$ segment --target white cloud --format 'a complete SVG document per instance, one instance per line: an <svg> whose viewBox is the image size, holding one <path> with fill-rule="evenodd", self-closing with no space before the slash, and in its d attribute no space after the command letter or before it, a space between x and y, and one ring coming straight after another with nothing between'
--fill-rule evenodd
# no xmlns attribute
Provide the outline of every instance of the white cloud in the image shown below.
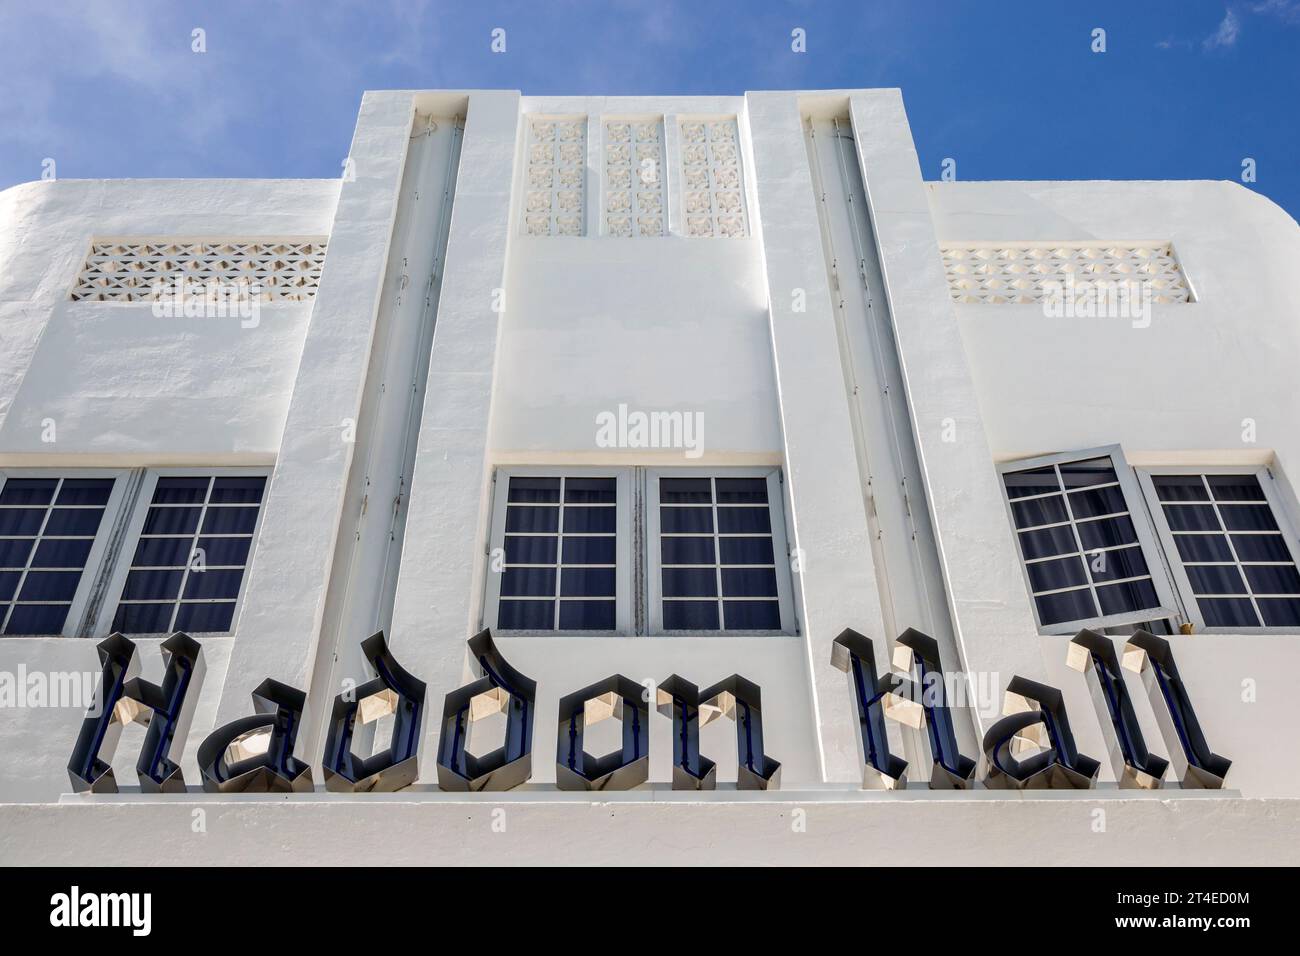
<svg viewBox="0 0 1300 956"><path fill-rule="evenodd" d="M1202 45L1207 50L1232 47L1236 44L1240 34L1240 21L1236 13L1231 9L1227 9L1223 19L1214 33L1203 40Z"/></svg>

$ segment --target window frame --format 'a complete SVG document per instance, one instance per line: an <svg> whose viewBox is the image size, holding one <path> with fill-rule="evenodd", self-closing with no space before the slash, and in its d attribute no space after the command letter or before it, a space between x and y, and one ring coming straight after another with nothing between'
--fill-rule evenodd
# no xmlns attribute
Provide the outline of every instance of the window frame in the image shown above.
<svg viewBox="0 0 1300 956"><path fill-rule="evenodd" d="M1016 549L1021 572L1040 635L1072 635L1085 628L1101 629L1165 618L1177 624L1186 618L1169 578L1168 563L1153 530L1146 497L1142 492L1133 469L1128 463L1119 444L1069 451L997 463L1002 501ZM1042 622L1012 506L1003 477L1008 473L1083 461L1101 457L1110 458L1159 602L1160 607L1049 624ZM1077 521L1069 504L1069 496L1062 491L1070 523L1081 557L1093 553L1084 550L1076 529ZM1088 589L1099 612L1101 607L1091 575L1086 569Z"/></svg>
<svg viewBox="0 0 1300 956"><path fill-rule="evenodd" d="M109 559L109 542L123 506L128 483L129 469L101 467L75 467L63 468L46 466L33 468L21 467L0 467L0 492L10 479L43 478L73 479L82 478L113 478L113 486L107 501L62 628L58 633L25 635L0 633L0 640L51 637L76 637L80 632L97 582L102 574L105 561ZM54 507L53 500L47 508ZM15 590L15 601L19 593Z"/></svg>
<svg viewBox="0 0 1300 956"><path fill-rule="evenodd" d="M245 564L232 616L230 629L225 631L194 631L195 635L218 636L233 636L236 632L248 585L267 502L273 469L268 466L227 467L223 466L169 467L143 468L143 476L122 536L122 546L113 557L113 564L96 617L92 624L91 634L110 634L136 548L151 504L158 479L173 477L265 477L266 483L258 509L257 519L252 530L249 556ZM137 637L149 637L163 632L141 633ZM184 584L173 603L180 603Z"/></svg>
<svg viewBox="0 0 1300 956"><path fill-rule="evenodd" d="M1145 466L1134 469L1141 490L1175 587L1185 609L1183 613L1186 620L1195 626L1195 633L1218 634L1300 634L1300 626L1221 627L1207 627L1197 599L1152 479L1164 476L1253 475L1257 479L1293 561L1300 570L1300 543L1290 513L1276 487L1270 465L1247 464L1238 466L1226 465ZM1231 548L1230 531L1223 532ZM1239 561L1233 567L1242 567Z"/></svg>
<svg viewBox="0 0 1300 956"><path fill-rule="evenodd" d="M479 626L509 637L594 637L627 636L635 633L632 566L633 559L632 486L632 470L624 466L605 468L582 465L573 467L557 466L497 466L493 472L492 502L485 559L484 597ZM499 630L497 624L504 563L501 572L493 569L493 551L498 548L504 553L506 511L510 481L512 477L579 478L614 478L616 483L615 523L616 547L615 604L615 628L611 630ZM564 554L557 550L557 570ZM563 530L557 531L562 549Z"/></svg>
<svg viewBox="0 0 1300 956"><path fill-rule="evenodd" d="M789 550L785 521L784 483L780 466L734 467L718 467L646 468L645 501L646 529L644 559L646 587L648 634L656 636L736 637L794 635L797 631ZM662 578L660 540L659 483L660 478L687 478L691 477L728 478L760 477L766 479L771 527L781 628L777 630L665 630L662 621ZM713 533L716 542L718 533L716 522ZM719 592L719 602L725 599Z"/></svg>

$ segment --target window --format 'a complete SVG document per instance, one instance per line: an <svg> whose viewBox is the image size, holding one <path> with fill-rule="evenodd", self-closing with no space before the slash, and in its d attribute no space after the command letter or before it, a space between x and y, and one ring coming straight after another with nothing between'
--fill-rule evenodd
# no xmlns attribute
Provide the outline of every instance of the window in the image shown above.
<svg viewBox="0 0 1300 956"><path fill-rule="evenodd" d="M499 469L496 473L483 624L504 632L627 634L719 632L738 633L795 632L792 594L782 512L780 475L778 469L636 469Z"/></svg>
<svg viewBox="0 0 1300 956"><path fill-rule="evenodd" d="M627 584L631 562L630 534L627 527L628 476L616 472L564 472L542 469L498 470L494 511L494 549L490 563L488 603L494 612L496 629L512 631L617 632L630 627L631 613Z"/></svg>
<svg viewBox="0 0 1300 956"><path fill-rule="evenodd" d="M7 635L58 635L77 627L85 600L85 568L96 566L102 549L101 532L106 528L105 513L115 503L115 479L111 473L85 472L57 476L39 470L0 475L0 633Z"/></svg>
<svg viewBox="0 0 1300 956"><path fill-rule="evenodd" d="M702 474L676 477L669 471L654 474L649 542L652 549L651 622L652 631L781 631L788 622L789 597L781 587L787 560L783 529L774 517L774 502L780 500L779 483L775 475Z"/></svg>
<svg viewBox="0 0 1300 956"><path fill-rule="evenodd" d="M1138 472L1188 615L1199 628L1226 630L1300 627L1300 574L1297 570L1294 534L1276 497L1275 483L1268 469L1154 469Z"/></svg>
<svg viewBox="0 0 1300 956"><path fill-rule="evenodd" d="M1058 455L1004 465L1001 469L1010 515L1040 627L1047 633L1071 633L1084 626L1102 627L1143 621L1173 614L1174 598L1163 575L1153 576L1152 568L1161 568L1136 485L1117 446L1074 455Z"/></svg>
<svg viewBox="0 0 1300 956"><path fill-rule="evenodd" d="M265 473L179 471L148 474L143 486L130 538L134 550L124 553L113 589L119 596L109 629L127 634L166 634L178 630L193 633L230 631L259 521L266 480Z"/></svg>

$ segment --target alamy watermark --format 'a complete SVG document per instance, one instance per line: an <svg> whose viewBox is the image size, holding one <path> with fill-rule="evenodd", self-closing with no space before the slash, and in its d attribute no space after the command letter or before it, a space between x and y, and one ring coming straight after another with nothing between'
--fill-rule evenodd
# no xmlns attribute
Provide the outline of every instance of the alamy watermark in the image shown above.
<svg viewBox="0 0 1300 956"><path fill-rule="evenodd" d="M595 416L596 432L595 441L598 448L641 449L682 449L686 458L695 460L704 453L704 413L699 411L653 411L629 410L627 403L620 403L615 411L601 411Z"/></svg>
<svg viewBox="0 0 1300 956"><path fill-rule="evenodd" d="M152 312L156 318L204 318L209 319L238 318L242 328L256 328L260 322L261 301L264 290L260 284L243 278L232 281L202 280L176 275L168 279L158 278L152 284L153 301Z"/></svg>
<svg viewBox="0 0 1300 956"><path fill-rule="evenodd" d="M1135 280L1077 280L1071 272L1063 281L1050 280L1043 283L1044 297L1042 301L1044 315L1050 318L1117 318L1130 320L1134 328L1145 328L1150 325L1153 294L1151 282Z"/></svg>
<svg viewBox="0 0 1300 956"><path fill-rule="evenodd" d="M70 708L87 710L93 717L99 712L96 690L100 677L99 672L60 671L29 671L24 663L19 663L15 671L0 670L0 709L23 708Z"/></svg>

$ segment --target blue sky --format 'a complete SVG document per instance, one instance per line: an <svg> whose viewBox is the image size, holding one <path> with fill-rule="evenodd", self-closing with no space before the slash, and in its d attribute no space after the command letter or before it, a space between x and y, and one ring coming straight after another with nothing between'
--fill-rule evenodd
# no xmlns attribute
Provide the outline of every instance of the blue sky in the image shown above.
<svg viewBox="0 0 1300 956"><path fill-rule="evenodd" d="M326 177L339 175L362 90L387 88L508 88L530 93L725 93L784 88L902 87L926 179L937 179L944 158L955 158L958 179L1240 179L1243 158L1256 160L1255 189L1300 216L1300 0L1170 0L1067 2L1063 0L850 0L846 2L579 2L457 3L411 0L198 3L109 0L0 0L0 188L41 177L43 159L53 158L59 178L144 177ZM506 30L506 53L490 51L491 30ZM807 53L792 53L790 32L805 29ZM1091 52L1092 30L1106 30L1106 53ZM206 53L191 52L193 29L206 31Z"/></svg>

